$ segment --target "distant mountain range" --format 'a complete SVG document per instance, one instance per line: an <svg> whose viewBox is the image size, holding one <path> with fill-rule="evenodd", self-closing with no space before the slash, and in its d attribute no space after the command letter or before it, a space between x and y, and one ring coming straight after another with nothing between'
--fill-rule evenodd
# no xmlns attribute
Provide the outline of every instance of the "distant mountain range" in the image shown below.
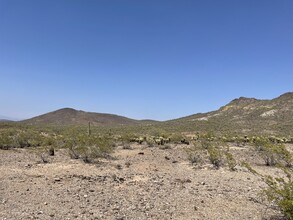
<svg viewBox="0 0 293 220"><path fill-rule="evenodd" d="M260 100L253 98L249 98L241 97L232 101L218 110L206 113L200 113L177 119L161 122L149 120L136 120L121 116L110 114L105 114L89 112L79 111L69 108L62 109L22 121L23 122L31 124L44 124L67 125L84 125L90 122L94 125L104 126L133 125L152 125L170 132L175 131L187 132L192 131L206 132L208 131L229 133L259 133L276 134L293 135L293 92L289 92L271 100Z"/></svg>
<svg viewBox="0 0 293 220"><path fill-rule="evenodd" d="M0 121L17 121L18 119L13 118L1 115L0 116Z"/></svg>

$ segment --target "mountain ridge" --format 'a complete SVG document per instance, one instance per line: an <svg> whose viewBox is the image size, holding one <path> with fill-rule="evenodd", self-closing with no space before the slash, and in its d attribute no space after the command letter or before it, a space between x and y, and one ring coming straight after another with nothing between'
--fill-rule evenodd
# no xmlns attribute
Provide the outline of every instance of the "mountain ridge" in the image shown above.
<svg viewBox="0 0 293 220"><path fill-rule="evenodd" d="M167 126L173 126L180 127L180 130L187 130L210 131L210 130L223 132L254 133L265 133L276 134L280 133L285 134L293 134L293 92L289 92L270 100L266 100L251 98L241 97L233 100L227 104L214 111L199 114L195 114L181 118L165 122Z"/></svg>
<svg viewBox="0 0 293 220"><path fill-rule="evenodd" d="M84 125L90 122L94 125L102 126L139 125L153 125L168 131L179 131L183 132L194 131L205 132L209 131L222 132L254 133L285 134L293 135L293 92L289 92L272 99L258 99L254 98L240 97L231 101L217 110L204 113L199 113L175 119L164 121L163 122L151 120L137 120L113 114L89 112L87 112L70 108L64 108L26 120L22 121L23 122L31 124L45 124L68 125Z"/></svg>

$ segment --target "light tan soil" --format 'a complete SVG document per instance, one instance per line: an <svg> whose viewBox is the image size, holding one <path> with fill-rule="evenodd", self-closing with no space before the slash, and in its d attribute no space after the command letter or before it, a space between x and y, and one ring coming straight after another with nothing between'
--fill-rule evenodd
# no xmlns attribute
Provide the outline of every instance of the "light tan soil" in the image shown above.
<svg viewBox="0 0 293 220"><path fill-rule="evenodd" d="M215 169L210 166L206 166L200 169L195 169L188 160L183 146L172 145L170 149L160 149L156 147L150 148L143 145L133 145L131 149L126 150L118 147L113 154L114 159L103 159L97 164L85 164L82 160L71 160L66 149L57 150L55 156L48 156L49 163L42 163L39 155L32 149L0 150L0 219L112 219L180 219L184 220L189 219L276 219L278 212L261 199L259 193L265 185L259 177L241 168L233 172L226 168ZM254 155L242 148L234 147L233 154L251 161ZM263 173L272 174L278 174L279 170L258 165L257 170Z"/></svg>

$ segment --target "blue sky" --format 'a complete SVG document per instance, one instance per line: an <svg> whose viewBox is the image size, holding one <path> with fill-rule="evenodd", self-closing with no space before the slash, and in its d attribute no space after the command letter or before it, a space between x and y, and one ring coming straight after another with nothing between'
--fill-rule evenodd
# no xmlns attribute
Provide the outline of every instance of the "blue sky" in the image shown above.
<svg viewBox="0 0 293 220"><path fill-rule="evenodd" d="M137 119L148 118L162 120L176 118L200 112L215 110L235 98L242 96L270 99L293 90L293 0L287 0L131 0L86 0L0 0L0 115L23 119L65 107L70 107L87 111L118 114Z"/></svg>

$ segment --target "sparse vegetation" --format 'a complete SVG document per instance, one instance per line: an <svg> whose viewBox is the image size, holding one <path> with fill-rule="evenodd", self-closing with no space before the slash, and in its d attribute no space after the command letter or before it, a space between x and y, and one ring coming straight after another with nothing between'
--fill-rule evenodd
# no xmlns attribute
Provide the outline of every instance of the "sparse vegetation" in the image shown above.
<svg viewBox="0 0 293 220"><path fill-rule="evenodd" d="M288 219L292 219L292 192L293 185L291 180L291 176L282 177L263 176L258 172L254 168L260 165L266 165L275 169L280 166L286 174L291 174L292 170L292 156L284 144L292 142L291 136L280 136L245 134L228 132L223 134L221 129L219 133L209 131L200 132L196 131L192 132L181 133L181 128L169 128L159 123L154 126L131 125L131 126L107 128L103 127L91 126L91 135L88 135L88 126L37 126L6 124L2 128L0 122L0 149L23 148L27 148L40 149L43 153L37 154L38 162L45 163L52 163L57 158L49 157L59 153L60 148L67 148L71 159L78 159L86 163L93 163L100 162L99 158L108 158L109 155L118 145L127 150L140 148L144 149L135 154L143 158L147 157L144 151L146 145L155 149L147 149L152 151L161 150L165 150L164 161L175 165L179 159L168 154L176 148L185 148L186 150L188 159L193 166L197 168L209 169L222 167L227 170L234 171L249 171L254 174L263 178L268 187L264 190L264 194L269 201L279 207L280 209ZM252 157L242 162L235 153L235 147L244 151L251 152ZM123 168L136 167L129 161L114 166L119 170ZM248 162L256 158L258 160L255 164ZM153 168L157 172L159 168ZM231 151L229 145L233 147Z"/></svg>
<svg viewBox="0 0 293 220"><path fill-rule="evenodd" d="M233 156L229 151L229 148L227 148L226 152L225 150L225 155L228 166L231 171L235 171L235 168L237 164L237 162Z"/></svg>
<svg viewBox="0 0 293 220"><path fill-rule="evenodd" d="M293 184L291 176L288 171L286 173L288 174L286 178L274 178L270 176L265 177L265 182L268 186L269 187L264 190L264 193L269 201L275 204L282 212L286 218L292 220L293 218Z"/></svg>
<svg viewBox="0 0 293 220"><path fill-rule="evenodd" d="M223 165L223 154L221 150L220 150L218 146L212 146L214 147L209 147L207 150L209 155L209 159L211 163L214 167L218 169L219 167Z"/></svg>
<svg viewBox="0 0 293 220"><path fill-rule="evenodd" d="M291 167L292 163L292 157L290 153L285 147L283 144L277 144L273 143L268 139L264 138L260 138L255 140L254 145L256 149L262 157L265 163L265 165L270 166L275 166L278 164L284 165L290 167Z"/></svg>

